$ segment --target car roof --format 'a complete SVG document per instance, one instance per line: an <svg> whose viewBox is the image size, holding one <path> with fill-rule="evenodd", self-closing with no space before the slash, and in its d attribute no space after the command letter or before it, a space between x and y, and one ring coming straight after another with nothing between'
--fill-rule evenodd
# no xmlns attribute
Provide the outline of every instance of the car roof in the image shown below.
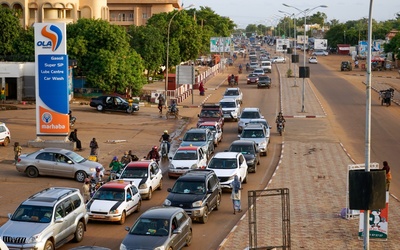
<svg viewBox="0 0 400 250"><path fill-rule="evenodd" d="M111 181L106 183L101 186L101 188L106 188L121 189L125 189L125 187L132 185L134 185L130 183L130 182L122 180L113 180L115 181Z"/></svg>
<svg viewBox="0 0 400 250"><path fill-rule="evenodd" d="M251 107L247 107L243 109L242 112L242 113L245 112L259 112L259 108Z"/></svg>
<svg viewBox="0 0 400 250"><path fill-rule="evenodd" d="M251 140L236 140L232 142L230 146L235 145L252 145L256 144L256 142Z"/></svg>
<svg viewBox="0 0 400 250"><path fill-rule="evenodd" d="M195 169L197 170L190 170L185 173L178 178L177 181L204 181L206 177L212 173L214 171L210 170L199 170Z"/></svg>
<svg viewBox="0 0 400 250"><path fill-rule="evenodd" d="M222 102L236 102L236 99L232 98L224 98L220 100L220 104Z"/></svg>
<svg viewBox="0 0 400 250"><path fill-rule="evenodd" d="M71 151L66 149L58 148L44 148L37 151L38 152L49 152L64 153L64 154L68 152L73 152Z"/></svg>
<svg viewBox="0 0 400 250"><path fill-rule="evenodd" d="M188 151L195 151L200 147L190 146L181 146L183 147L179 147L176 152L185 150Z"/></svg>
<svg viewBox="0 0 400 250"><path fill-rule="evenodd" d="M219 152L217 153L212 157L217 159L220 158L236 158L239 153L237 152Z"/></svg>
<svg viewBox="0 0 400 250"><path fill-rule="evenodd" d="M177 212L184 211L182 208L176 207L171 207L173 206L167 207L163 207L159 206L157 207L153 207L144 212L140 217L140 218L144 218L163 219L170 219L173 215L177 213Z"/></svg>
<svg viewBox="0 0 400 250"><path fill-rule="evenodd" d="M236 87L234 88L226 88L225 93L227 91L240 90L240 88Z"/></svg>
<svg viewBox="0 0 400 250"><path fill-rule="evenodd" d="M243 129L243 130L252 129L263 129L265 126L261 124L257 123L248 123Z"/></svg>
<svg viewBox="0 0 400 250"><path fill-rule="evenodd" d="M206 128L193 128L189 129L186 133L204 133L207 132L205 131L209 129Z"/></svg>
<svg viewBox="0 0 400 250"><path fill-rule="evenodd" d="M147 168L150 164L150 163L154 161L151 160L144 160L140 161L137 161L131 162L127 164L126 168L133 167L138 167Z"/></svg>
<svg viewBox="0 0 400 250"><path fill-rule="evenodd" d="M69 195L78 192L79 194L79 189L74 188L62 187L52 187L43 190L31 196L21 204L27 205L31 204L32 205L45 205L43 204L51 205L49 204L54 205L56 202Z"/></svg>

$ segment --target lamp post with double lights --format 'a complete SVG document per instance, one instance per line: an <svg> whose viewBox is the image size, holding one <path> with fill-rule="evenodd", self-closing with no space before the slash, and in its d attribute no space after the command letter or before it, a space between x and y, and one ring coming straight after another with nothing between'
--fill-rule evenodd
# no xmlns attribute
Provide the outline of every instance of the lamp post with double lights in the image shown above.
<svg viewBox="0 0 400 250"><path fill-rule="evenodd" d="M325 8L329 7L325 5L320 5L313 8L309 9L302 10L296 7L283 3L284 6L287 7L293 8L304 14L304 30L303 49L303 77L302 96L302 105L301 112L304 113L305 111L305 86L305 78L308 78L309 76L309 71L306 67L306 21L307 15L313 10L317 8Z"/></svg>
<svg viewBox="0 0 400 250"><path fill-rule="evenodd" d="M171 18L168 25L167 35L167 39L166 58L166 68L165 87L164 93L165 101L165 106L167 106L167 86L169 78L169 54L170 36L170 29L172 21L177 14L181 12L180 11L190 8L194 6L194 4L192 4L184 8L178 9Z"/></svg>

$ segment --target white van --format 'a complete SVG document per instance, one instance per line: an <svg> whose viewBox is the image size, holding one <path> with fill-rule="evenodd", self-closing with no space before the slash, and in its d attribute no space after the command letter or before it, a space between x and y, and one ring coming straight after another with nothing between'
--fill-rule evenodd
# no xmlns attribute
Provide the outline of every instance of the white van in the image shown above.
<svg viewBox="0 0 400 250"><path fill-rule="evenodd" d="M261 67L264 71L266 73L271 73L272 71L272 65L271 61L262 61L261 63Z"/></svg>

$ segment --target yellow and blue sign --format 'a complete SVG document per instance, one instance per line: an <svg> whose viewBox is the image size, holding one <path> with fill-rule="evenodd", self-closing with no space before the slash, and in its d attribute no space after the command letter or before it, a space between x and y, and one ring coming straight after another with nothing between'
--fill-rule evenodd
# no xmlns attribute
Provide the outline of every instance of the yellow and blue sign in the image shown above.
<svg viewBox="0 0 400 250"><path fill-rule="evenodd" d="M68 74L68 57L66 51L66 23L60 23L54 24L46 23L36 23L34 27L35 29L35 57L36 79L36 135L68 135L69 131L69 125Z"/></svg>

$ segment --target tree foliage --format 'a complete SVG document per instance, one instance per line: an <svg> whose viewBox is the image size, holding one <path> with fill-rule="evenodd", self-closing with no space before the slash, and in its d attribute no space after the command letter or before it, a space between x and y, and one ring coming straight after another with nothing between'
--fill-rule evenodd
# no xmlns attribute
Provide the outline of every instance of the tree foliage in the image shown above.
<svg viewBox="0 0 400 250"><path fill-rule="evenodd" d="M18 15L15 11L0 6L0 55L4 56L13 54L15 52L13 44L19 38L21 27L19 22Z"/></svg>
<svg viewBox="0 0 400 250"><path fill-rule="evenodd" d="M391 52L395 55L397 59L400 59L400 33L397 33L390 41L389 43L384 44L384 50L386 53Z"/></svg>

